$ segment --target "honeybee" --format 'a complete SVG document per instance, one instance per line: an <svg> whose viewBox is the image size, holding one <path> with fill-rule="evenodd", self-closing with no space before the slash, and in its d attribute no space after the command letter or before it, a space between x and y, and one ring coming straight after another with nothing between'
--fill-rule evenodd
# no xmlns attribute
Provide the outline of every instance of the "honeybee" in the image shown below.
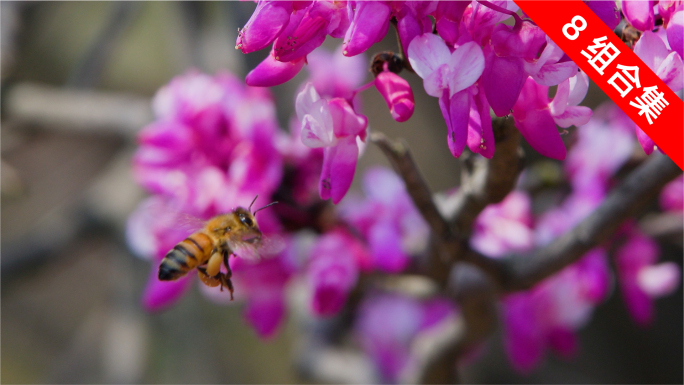
<svg viewBox="0 0 684 385"><path fill-rule="evenodd" d="M167 253L160 263L158 277L162 281L175 280L183 276L191 270L197 267L199 279L209 287L221 286L221 291L225 286L230 292L232 301L234 289L231 280L232 273L228 261L229 256L237 252L241 257L254 258L259 255L259 249L263 247L264 242L263 235L259 228L255 216L257 212L278 202L273 202L251 213L251 208L258 197L257 196L247 209L239 207L228 213L216 216L207 221L201 229L195 232L179 243ZM223 273L220 269L222 262L228 273Z"/></svg>

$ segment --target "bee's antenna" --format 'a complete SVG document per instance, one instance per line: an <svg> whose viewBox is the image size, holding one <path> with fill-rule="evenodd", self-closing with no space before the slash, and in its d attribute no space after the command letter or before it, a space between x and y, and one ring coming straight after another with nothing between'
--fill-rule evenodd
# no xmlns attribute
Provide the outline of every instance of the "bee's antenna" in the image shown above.
<svg viewBox="0 0 684 385"><path fill-rule="evenodd" d="M253 214L254 215L259 211L264 209L275 204L280 203L277 201L275 201L271 203L256 210Z"/></svg>
<svg viewBox="0 0 684 385"><path fill-rule="evenodd" d="M248 209L249 212L251 212L251 208L253 204L254 204L258 197L258 195L256 195L256 196L252 202L251 203Z"/></svg>

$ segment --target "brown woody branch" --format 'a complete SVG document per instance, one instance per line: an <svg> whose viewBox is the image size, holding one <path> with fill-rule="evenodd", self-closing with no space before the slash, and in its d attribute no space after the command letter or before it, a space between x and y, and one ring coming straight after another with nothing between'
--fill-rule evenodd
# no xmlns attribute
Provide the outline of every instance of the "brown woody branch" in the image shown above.
<svg viewBox="0 0 684 385"><path fill-rule="evenodd" d="M656 153L629 175L618 187L613 190L599 207L588 217L550 245L529 256L514 256L504 260L498 271L488 266L489 272L494 274L504 291L514 291L528 289L545 278L550 276L577 260L589 250L607 240L626 219L635 215L647 205L666 184L681 174L682 170L664 154Z"/></svg>

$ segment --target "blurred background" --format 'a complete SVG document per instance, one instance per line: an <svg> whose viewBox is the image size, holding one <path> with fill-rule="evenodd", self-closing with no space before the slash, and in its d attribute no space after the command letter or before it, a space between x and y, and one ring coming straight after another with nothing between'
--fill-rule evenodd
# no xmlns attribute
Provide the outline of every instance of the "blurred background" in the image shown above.
<svg viewBox="0 0 684 385"><path fill-rule="evenodd" d="M138 303L151 268L148 262L134 257L127 248L124 234L127 217L146 194L134 182L129 168L137 131L153 119L149 101L157 89L191 67L211 74L224 69L242 77L265 57L267 50L245 55L234 49L237 28L243 26L256 6L252 2L1 2L2 181L1 344L3 383L293 383L311 381L298 375L296 363L300 328L292 318L274 339L262 342L243 321L239 304L221 306L207 300L195 288L175 306L161 314L147 314ZM548 355L542 367L525 377L512 371L503 352L500 334L492 337L479 360L462 370L463 382L546 383L683 383L682 289L656 302L656 320L650 329L640 329L631 320L618 293L597 309L590 324L580 332L580 354L569 362ZM414 74L402 74L412 84L416 97L416 114L402 125L391 120L384 102L377 92L364 92L363 105L372 129L407 139L417 162L434 192L449 189L459 182L458 162L444 144L445 126L435 99L423 94L421 80ZM285 127L293 110L295 89L306 76L304 71L293 80L273 89L281 127ZM681 223L678 231L661 234L662 260L683 261ZM379 150L369 145L360 163L352 189L358 189L358 176L371 164L389 165ZM545 173L560 174L559 164L528 151L528 163ZM593 85L583 104L593 107L603 101L604 95ZM392 32L374 51L397 49ZM332 50L339 41L327 41L324 46Z"/></svg>

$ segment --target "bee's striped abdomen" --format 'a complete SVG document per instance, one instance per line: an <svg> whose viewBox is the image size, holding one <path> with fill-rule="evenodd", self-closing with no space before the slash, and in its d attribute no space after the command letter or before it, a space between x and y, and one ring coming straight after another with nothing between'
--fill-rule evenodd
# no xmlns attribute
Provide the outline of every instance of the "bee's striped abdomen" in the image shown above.
<svg viewBox="0 0 684 385"><path fill-rule="evenodd" d="M208 236L199 232L193 234L178 244L166 254L160 265L158 278L161 280L175 280L186 274L190 270L201 264L205 263L211 254L213 247L213 242Z"/></svg>

